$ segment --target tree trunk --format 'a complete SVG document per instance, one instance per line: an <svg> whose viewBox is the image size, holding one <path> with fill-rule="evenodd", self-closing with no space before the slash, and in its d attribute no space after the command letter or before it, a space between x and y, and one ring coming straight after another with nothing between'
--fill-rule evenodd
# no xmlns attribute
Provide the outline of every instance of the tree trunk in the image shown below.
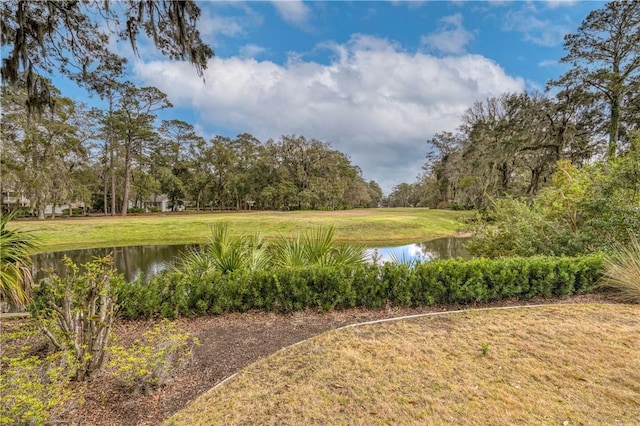
<svg viewBox="0 0 640 426"><path fill-rule="evenodd" d="M541 170L537 168L532 168L531 171L531 180L526 192L527 195L536 195L538 190L539 182L541 174Z"/></svg>
<svg viewBox="0 0 640 426"><path fill-rule="evenodd" d="M614 159L616 155L617 143L619 135L619 129L621 116L620 109L620 97L616 90L611 99L610 124L609 132L608 157L609 160Z"/></svg>
<svg viewBox="0 0 640 426"><path fill-rule="evenodd" d="M131 141L127 141L125 149L124 185L121 215L123 216L127 216L128 205L130 194L131 167Z"/></svg>
<svg viewBox="0 0 640 426"><path fill-rule="evenodd" d="M113 144L114 143L110 142L110 171L111 177L110 175L111 183L111 215L114 216L116 215L116 186L114 158L114 153ZM106 204L105 207L106 210Z"/></svg>

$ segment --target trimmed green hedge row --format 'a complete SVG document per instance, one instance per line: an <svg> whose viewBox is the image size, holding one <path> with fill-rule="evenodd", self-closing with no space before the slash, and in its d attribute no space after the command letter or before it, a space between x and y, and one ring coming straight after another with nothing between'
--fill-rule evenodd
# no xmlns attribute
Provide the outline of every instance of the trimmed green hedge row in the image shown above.
<svg viewBox="0 0 640 426"><path fill-rule="evenodd" d="M464 304L514 298L528 299L537 296L548 297L587 293L591 292L601 275L603 260L598 256L573 258L546 257L460 260L440 260L413 265L399 264L366 265L349 269L323 268L289 269L238 272L226 274L216 273L198 277L177 273L160 274L144 285L138 281L125 285L120 296L123 316L130 319L154 317L170 318L256 309L284 312L294 311L309 307L327 310L360 306L367 307L380 307L388 303L399 306L412 306L442 304Z"/></svg>

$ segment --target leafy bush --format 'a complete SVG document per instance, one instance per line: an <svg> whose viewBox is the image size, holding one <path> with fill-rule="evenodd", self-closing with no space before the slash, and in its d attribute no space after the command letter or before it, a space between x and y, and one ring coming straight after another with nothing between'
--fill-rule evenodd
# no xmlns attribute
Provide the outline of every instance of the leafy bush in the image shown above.
<svg viewBox="0 0 640 426"><path fill-rule="evenodd" d="M80 216L84 215L85 211L83 208L74 208L70 210L69 208L66 208L62 210L62 215L67 216Z"/></svg>
<svg viewBox="0 0 640 426"><path fill-rule="evenodd" d="M507 198L494 201L469 227L474 236L467 249L474 255L488 257L512 256L557 255L574 256L606 250L613 240L629 245L631 236L640 229L640 136L636 136L630 150L626 154L607 163L588 166L578 169L565 160L557 163L558 171L552 175L551 185L547 187L533 200L520 200Z"/></svg>
<svg viewBox="0 0 640 426"><path fill-rule="evenodd" d="M129 283L122 289L123 313L127 318L146 318L159 316L167 318L259 309L286 312L312 307L326 310L348 308L357 306L378 307L388 304L403 306L476 303L511 298L529 299L536 296L549 297L591 292L602 273L603 260L600 255L574 258L545 257L460 260L441 260L414 264L367 264L354 267L331 267L283 268L249 271L238 271L226 274L216 272L194 277L179 273L160 274L145 284Z"/></svg>
<svg viewBox="0 0 640 426"><path fill-rule="evenodd" d="M65 404L71 400L71 392L66 386L74 371L74 360L65 352L58 352L43 358L32 356L2 357L0 375L0 424L7 425L40 425L52 421L64 410Z"/></svg>
<svg viewBox="0 0 640 426"><path fill-rule="evenodd" d="M201 249L192 250L183 257L177 269L197 280L199 276L218 270L224 274L240 271L254 271L274 268L331 267L355 266L365 262L365 252L363 247L353 244L343 244L339 245L334 242L334 227L317 228L304 233L299 233L294 239L288 240L282 238L274 244L268 246L261 236L242 236L232 239L228 231L228 225L224 223L218 223L212 229L212 235L208 244Z"/></svg>
<svg viewBox="0 0 640 426"><path fill-rule="evenodd" d="M120 288L124 282L124 277L115 271L111 256L89 262L79 267L68 258L64 258L67 268L66 274L61 276L51 271L50 276L41 283L31 307L31 313L43 333L58 350L71 352L77 361L76 379L81 380L87 379L102 367L104 359L104 349L108 346L113 322L115 318L117 297Z"/></svg>
<svg viewBox="0 0 640 426"><path fill-rule="evenodd" d="M330 226L312 229L304 233L298 233L294 239L290 240L281 239L274 247L271 258L273 264L280 267L288 267L292 268L314 266L314 267L333 266L338 267L359 265L365 263L365 249L355 244L336 245L334 241L334 228Z"/></svg>
<svg viewBox="0 0 640 426"><path fill-rule="evenodd" d="M144 392L159 384L191 357L193 347L199 344L198 340L169 322L162 322L143 334L142 338L136 341L129 347L114 345L109 347L110 360L107 366L117 371L116 376L123 384L127 388L131 390L140 390Z"/></svg>
<svg viewBox="0 0 640 426"><path fill-rule="evenodd" d="M239 270L253 270L265 267L268 261L266 254L266 244L260 235L249 237L244 236L236 238L230 238L227 223L217 223L212 227L210 241L201 249L193 249L183 256L179 269L190 275L199 275L216 270L227 273Z"/></svg>

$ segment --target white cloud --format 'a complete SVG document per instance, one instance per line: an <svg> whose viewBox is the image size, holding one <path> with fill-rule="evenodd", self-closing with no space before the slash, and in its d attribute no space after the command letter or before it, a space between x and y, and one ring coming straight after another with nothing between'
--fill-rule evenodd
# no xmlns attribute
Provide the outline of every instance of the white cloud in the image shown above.
<svg viewBox="0 0 640 426"><path fill-rule="evenodd" d="M243 58L254 58L265 52L268 50L258 45L252 44L248 44L243 46L239 50L239 56Z"/></svg>
<svg viewBox="0 0 640 426"><path fill-rule="evenodd" d="M296 26L301 27L306 24L310 14L310 9L304 4L302 0L282 0L278 1L272 1L272 3L282 18L289 23Z"/></svg>
<svg viewBox="0 0 640 426"><path fill-rule="evenodd" d="M394 6L406 6L410 9L415 9L419 8L429 0L390 0L390 3Z"/></svg>
<svg viewBox="0 0 640 426"><path fill-rule="evenodd" d="M568 7L576 5L579 2L576 0L545 0L544 3L547 7L554 9L560 7Z"/></svg>
<svg viewBox="0 0 640 426"><path fill-rule="evenodd" d="M539 67L550 67L559 65L559 64L558 60L542 60L544 61L540 61L538 64Z"/></svg>
<svg viewBox="0 0 640 426"><path fill-rule="evenodd" d="M177 107L196 109L202 124L236 133L248 132L262 140L277 138L283 134L297 134L331 142L333 147L349 155L354 163L362 168L366 179L376 179L387 192L399 182L412 182L420 172L427 150L426 141L436 132L456 129L463 112L475 101L507 91L521 92L525 85L524 80L508 76L500 66L483 56L469 55L441 58L421 53L409 53L390 41L363 35L355 35L348 43L329 46L336 52L335 59L327 65L297 60L281 65L272 62L238 58L212 58L206 73L206 86L195 74L190 65L183 62L159 61L137 65L136 74L146 82L161 89Z"/></svg>
<svg viewBox="0 0 640 426"><path fill-rule="evenodd" d="M464 53L465 47L473 38L473 34L465 29L462 24L462 14L458 13L453 15L444 17L440 19L438 30L430 34L421 37L421 44L433 51L438 51L449 54L459 54Z"/></svg>
<svg viewBox="0 0 640 426"><path fill-rule="evenodd" d="M549 47L557 46L563 43L564 35L570 31L569 26L547 20L538 19L535 15L536 11L534 6L531 5L520 10L511 10L506 13L504 19L503 29L509 31L514 31L522 33L524 40L539 45Z"/></svg>
<svg viewBox="0 0 640 426"><path fill-rule="evenodd" d="M236 36L242 33L243 30L241 22L237 17L216 15L217 14L212 14L208 8L204 8L202 11L202 15L198 21L198 29L203 37L216 37L217 35L230 36Z"/></svg>

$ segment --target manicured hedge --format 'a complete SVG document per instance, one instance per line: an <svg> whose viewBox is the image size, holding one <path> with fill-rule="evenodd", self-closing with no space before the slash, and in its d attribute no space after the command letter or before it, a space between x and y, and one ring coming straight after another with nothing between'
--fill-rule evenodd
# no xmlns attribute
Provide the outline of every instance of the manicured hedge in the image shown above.
<svg viewBox="0 0 640 426"><path fill-rule="evenodd" d="M386 305L409 306L441 304L464 304L512 298L529 299L535 296L549 297L592 292L602 272L602 258L598 256L574 258L545 257L461 260L440 260L413 265L388 263L380 265L366 265L351 269L325 268L286 269L236 272L227 274L213 273L196 277L179 273L166 273L158 275L145 285L137 281L126 285L120 296L122 316L132 318L193 316L256 309L283 312L294 311L309 307L327 310L359 306L378 307Z"/></svg>

